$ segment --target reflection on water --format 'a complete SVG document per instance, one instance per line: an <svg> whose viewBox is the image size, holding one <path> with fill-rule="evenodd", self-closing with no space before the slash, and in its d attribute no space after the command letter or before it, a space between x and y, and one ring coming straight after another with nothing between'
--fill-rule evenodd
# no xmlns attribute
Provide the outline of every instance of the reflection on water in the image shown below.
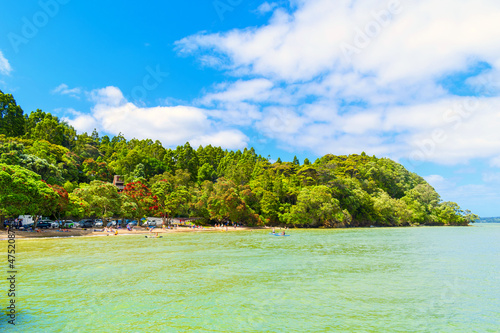
<svg viewBox="0 0 500 333"><path fill-rule="evenodd" d="M172 234L160 239L149 239L139 236L28 240L18 240L19 294L17 302L20 309L15 332L80 332L163 331L268 332L395 331L416 332L495 331L500 325L500 287L498 276L500 265L500 228L496 225L481 225L476 227L382 228L326 230L290 230L291 237L271 237L267 231L187 233ZM7 297L2 293L2 305ZM0 323L2 330L6 323Z"/></svg>

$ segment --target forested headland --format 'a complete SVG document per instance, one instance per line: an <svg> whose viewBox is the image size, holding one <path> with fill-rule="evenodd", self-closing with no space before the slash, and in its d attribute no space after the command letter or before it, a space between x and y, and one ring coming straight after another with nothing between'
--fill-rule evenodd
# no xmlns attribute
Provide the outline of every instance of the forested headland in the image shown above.
<svg viewBox="0 0 500 333"><path fill-rule="evenodd" d="M99 135L95 130L91 133L77 133L75 129L51 114L38 110L25 114L12 95L0 92L0 215L2 219L22 215L37 215L50 216L58 219L86 217L114 218L140 218L149 216L180 217L199 217L198 222L204 224L235 222L250 226L277 225L296 227L335 227L431 225L466 225L478 217L467 210L463 211L455 202L443 202L437 192L421 177L389 159L369 156L364 153L345 156L326 155L312 162L307 159L300 161L296 158L291 162L283 162L279 158L273 163L266 157L259 155L253 148L234 151L225 150L220 147L191 147L189 143L174 149L164 148L159 141L134 139L127 141L122 134L112 137ZM121 193L112 183L113 175L122 175L125 185Z"/></svg>

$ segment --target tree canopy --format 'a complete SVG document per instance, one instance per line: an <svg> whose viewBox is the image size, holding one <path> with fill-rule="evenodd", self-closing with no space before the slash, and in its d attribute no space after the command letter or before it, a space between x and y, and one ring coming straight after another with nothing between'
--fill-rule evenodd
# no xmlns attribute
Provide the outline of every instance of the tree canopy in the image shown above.
<svg viewBox="0 0 500 333"><path fill-rule="evenodd" d="M235 222L250 225L285 225L303 227L347 227L377 225L383 226L428 225L465 225L478 218L471 211L464 211L454 202L442 202L438 193L421 177L389 159L369 156L364 153L339 156L328 154L319 158L313 163L306 157L302 165L296 156L290 163L277 157L276 162L257 154L253 148L231 151L209 145L195 149L188 143L172 149L163 147L159 141L134 139L128 140L121 134L114 137L102 136L95 130L90 134L84 133L79 134L68 124L56 117L39 109L26 116L11 94L0 92L0 216L13 216L26 214L49 215L60 217L122 217L140 218L148 216L175 217L197 217L201 223ZM120 193L112 183L113 175L121 175L125 182L125 190Z"/></svg>

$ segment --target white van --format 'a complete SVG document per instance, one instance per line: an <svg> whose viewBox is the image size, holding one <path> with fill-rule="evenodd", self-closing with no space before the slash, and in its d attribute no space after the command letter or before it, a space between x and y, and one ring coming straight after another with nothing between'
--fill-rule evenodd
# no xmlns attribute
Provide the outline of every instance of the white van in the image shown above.
<svg viewBox="0 0 500 333"><path fill-rule="evenodd" d="M20 215L18 218L19 226L26 227L32 226L34 224L35 220L35 216L27 215ZM43 217L39 216L38 220L42 220L40 219Z"/></svg>

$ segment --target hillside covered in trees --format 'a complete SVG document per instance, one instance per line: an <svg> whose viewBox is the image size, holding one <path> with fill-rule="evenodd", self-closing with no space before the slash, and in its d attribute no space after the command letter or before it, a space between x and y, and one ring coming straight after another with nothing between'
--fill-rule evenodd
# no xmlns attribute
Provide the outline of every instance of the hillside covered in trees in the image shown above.
<svg viewBox="0 0 500 333"><path fill-rule="evenodd" d="M51 114L38 110L25 114L12 95L0 92L0 217L5 218L24 214L50 216L60 219L65 217L138 218L149 216L182 217L199 217L201 223L236 222L251 226L266 225L284 225L302 227L330 227L432 225L465 225L477 218L469 211L462 211L455 202L442 202L437 192L421 177L408 171L401 165L387 158L377 158L363 153L346 156L325 155L312 163L306 158L302 163L296 158L291 162L283 162L279 159L274 163L256 153L253 148L235 151L210 146L194 148L188 143L175 149L165 149L159 141L133 139L128 141L121 135L111 137L101 136L96 132L78 134L75 129ZM120 194L112 183L113 175L122 175L126 186Z"/></svg>

